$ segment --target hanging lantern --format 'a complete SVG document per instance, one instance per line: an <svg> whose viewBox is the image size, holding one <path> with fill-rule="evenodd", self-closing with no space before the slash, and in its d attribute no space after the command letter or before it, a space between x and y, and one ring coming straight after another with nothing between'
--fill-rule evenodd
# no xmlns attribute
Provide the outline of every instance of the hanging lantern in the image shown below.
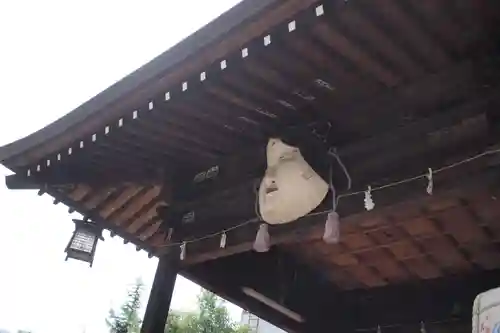
<svg viewBox="0 0 500 333"><path fill-rule="evenodd" d="M93 222L83 220L73 219L75 226L75 230L67 246L65 251L67 255L66 260L70 258L82 261L87 262L92 266L97 243L99 239L104 240L102 236L102 229Z"/></svg>

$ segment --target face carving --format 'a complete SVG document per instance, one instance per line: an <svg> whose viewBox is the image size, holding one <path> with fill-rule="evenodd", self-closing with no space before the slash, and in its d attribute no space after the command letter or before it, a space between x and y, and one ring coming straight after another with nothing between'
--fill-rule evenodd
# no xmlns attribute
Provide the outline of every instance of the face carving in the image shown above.
<svg viewBox="0 0 500 333"><path fill-rule="evenodd" d="M284 143L279 139L274 138L269 140L267 147L267 163L268 167L262 180L259 191L259 205L260 213L265 222L272 224L279 224L291 222L309 213L321 203L325 197L328 191L328 184L310 167L301 154L299 149Z"/></svg>

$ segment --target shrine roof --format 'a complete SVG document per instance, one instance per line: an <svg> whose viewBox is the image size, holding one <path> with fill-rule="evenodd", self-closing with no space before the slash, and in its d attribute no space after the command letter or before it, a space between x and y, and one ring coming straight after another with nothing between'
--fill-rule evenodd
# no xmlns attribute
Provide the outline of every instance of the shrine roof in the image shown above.
<svg viewBox="0 0 500 333"><path fill-rule="evenodd" d="M500 266L498 251L500 211L497 201L499 157L491 152L498 150L500 109L500 63L498 57L500 4L495 1L381 1L245 0L219 18L60 119L30 136L0 148L0 161L15 173L6 179L11 189L35 189L54 197L54 203L62 203L151 254L161 255L184 240L191 240L183 266L183 274L287 328L297 325L281 314L271 313L242 292L241 287L260 288L275 301L287 293L276 286L290 287L290 308L317 322L327 309L348 308L360 316L359 328L373 328L379 323L419 322L418 315L433 321L458 319L462 329L466 311L453 314L453 303L465 304L474 293L496 280ZM298 128L337 151L353 178L353 196L344 190L345 180L340 176L333 179L340 191L341 243L327 246L320 239L328 206L323 202L314 214L284 226L270 227L275 248L267 255L250 252L257 227L255 211L255 185L266 169L265 145L269 136L292 136ZM363 206L363 194L368 185L385 189L373 194L377 209L367 212ZM170 218L187 222L170 240L161 223ZM429 168L443 171L435 175L435 194L427 195L425 174ZM428 310L432 291L443 298L436 318ZM310 307L322 293L331 293L332 298ZM401 304L401 295L416 298L415 304ZM221 248L220 235L227 230L227 245ZM342 330L351 324L335 315ZM391 300L384 315L383 294ZM311 146L299 140L305 155ZM324 155L312 153L314 161L324 160ZM312 288L305 291L293 276ZM251 274L259 269L267 274Z"/></svg>

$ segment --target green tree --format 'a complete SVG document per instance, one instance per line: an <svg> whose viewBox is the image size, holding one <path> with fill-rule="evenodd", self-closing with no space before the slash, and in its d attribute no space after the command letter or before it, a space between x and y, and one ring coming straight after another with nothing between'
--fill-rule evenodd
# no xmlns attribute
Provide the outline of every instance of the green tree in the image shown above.
<svg viewBox="0 0 500 333"><path fill-rule="evenodd" d="M141 320L138 313L141 306L141 299L144 287L143 282L139 277L132 286L131 286L127 292L127 298L121 307L118 314L112 309L110 309L108 318L106 321L111 333L121 333L126 329L126 333L140 333L141 324Z"/></svg>
<svg viewBox="0 0 500 333"><path fill-rule="evenodd" d="M246 327L241 326L231 321L228 311L222 299L209 291L203 290L198 297L198 312L181 315L174 312L170 314L167 320L167 326L164 333L247 333L251 331Z"/></svg>
<svg viewBox="0 0 500 333"><path fill-rule="evenodd" d="M170 312L167 319L167 324L165 329L165 333L185 333L186 331L187 324L186 323L188 319L187 318L187 317L174 311L170 311Z"/></svg>

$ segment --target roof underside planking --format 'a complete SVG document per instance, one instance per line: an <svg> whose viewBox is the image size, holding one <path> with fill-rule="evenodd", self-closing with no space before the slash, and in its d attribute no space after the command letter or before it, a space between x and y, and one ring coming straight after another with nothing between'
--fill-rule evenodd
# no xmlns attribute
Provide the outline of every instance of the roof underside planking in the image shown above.
<svg viewBox="0 0 500 333"><path fill-rule="evenodd" d="M398 1L393 0L311 1L244 1L203 29L61 119L30 136L0 149L0 160L16 174L6 177L9 188L34 188L101 224L148 252L159 255L170 249L160 225L163 218L179 220L187 213L195 211L195 220L173 233L173 241L200 237L229 228L255 217L255 185L265 169L265 143L274 134L297 143L312 165L323 171L326 159L314 140L324 139L327 147L335 147L351 174L355 191L415 176L499 146L500 62L496 59L498 50L500 5L494 0ZM329 331L334 327L346 331L383 327L383 331L404 331L423 320L436 329L453 332L469 330L470 305L475 294L494 285L499 275L500 206L496 200L499 186L499 156L490 155L435 175L435 195L425 194L425 179L374 192L376 210L364 212L362 195L343 198L338 208L342 219L340 244L328 246L320 241L325 215L310 216L284 226L270 228L275 248L265 255L249 252L258 224L252 223L228 232L227 247L221 250L217 236L189 244L183 274L278 325L295 331ZM249 286L306 317L306 323L297 323L243 294L240 288ZM333 182L341 192L346 184L339 168ZM200 181L204 172L215 167L216 178ZM359 319L355 324L344 315L348 312ZM317 210L329 209L327 199ZM334 324L323 322L334 315Z"/></svg>

